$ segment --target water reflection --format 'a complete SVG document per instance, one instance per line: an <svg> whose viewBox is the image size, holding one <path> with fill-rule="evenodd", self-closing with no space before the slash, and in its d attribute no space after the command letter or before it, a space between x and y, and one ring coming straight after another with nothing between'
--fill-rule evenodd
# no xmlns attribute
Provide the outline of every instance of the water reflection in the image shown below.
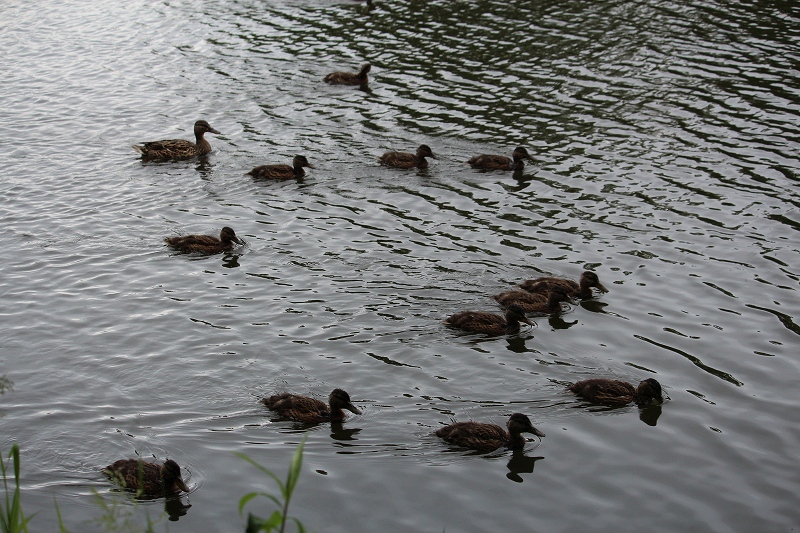
<svg viewBox="0 0 800 533"><path fill-rule="evenodd" d="M339 422L331 423L331 429L330 438L336 441L352 441L359 440L354 437L363 430L360 428L345 428L343 424Z"/></svg>
<svg viewBox="0 0 800 533"><path fill-rule="evenodd" d="M239 262L239 258L243 254L225 254L222 259L222 266L225 268L236 268L240 266Z"/></svg>
<svg viewBox="0 0 800 533"><path fill-rule="evenodd" d="M175 497L165 498L164 507L170 521L178 521L180 517L186 515L189 509L192 505L183 501L182 497L179 496Z"/></svg>
<svg viewBox="0 0 800 533"><path fill-rule="evenodd" d="M662 405L653 405L639 409L639 416L640 420L650 426L655 427L660 416L662 411Z"/></svg>
<svg viewBox="0 0 800 533"><path fill-rule="evenodd" d="M519 474L532 474L537 461L544 459L543 456L530 457L526 456L523 450L515 450L512 455L511 459L507 462L507 467L509 471L505 476L510 480L519 483L523 483L523 477Z"/></svg>

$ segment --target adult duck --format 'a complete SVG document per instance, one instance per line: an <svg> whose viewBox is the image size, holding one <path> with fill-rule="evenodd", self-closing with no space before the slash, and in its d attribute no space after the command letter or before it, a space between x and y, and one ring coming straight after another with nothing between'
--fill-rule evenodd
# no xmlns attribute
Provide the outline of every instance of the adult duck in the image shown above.
<svg viewBox="0 0 800 533"><path fill-rule="evenodd" d="M603 378L594 378L576 382L569 386L568 390L593 403L615 406L624 405L634 402L638 405L644 405L662 403L662 388L659 382L652 378L644 379L636 388L628 382Z"/></svg>
<svg viewBox="0 0 800 533"><path fill-rule="evenodd" d="M333 72L325 76L324 81L329 84L334 85L366 85L368 82L368 74L371 69L371 65L367 63L362 66L359 72L355 73L351 72L345 72L341 71Z"/></svg>
<svg viewBox="0 0 800 533"><path fill-rule="evenodd" d="M178 493L181 491L190 492L182 478L180 466L174 461L170 459L161 464L146 462L140 459L121 459L104 468L103 472L112 480L124 488L135 492L140 496L165 496Z"/></svg>
<svg viewBox="0 0 800 533"><path fill-rule="evenodd" d="M446 318L444 322L448 325L454 328L469 332L479 333L483 333L491 335L500 335L517 333L520 329L520 324L523 323L533 326L533 323L528 320L523 309L516 305L510 305L504 317L493 313L473 311L460 312Z"/></svg>
<svg viewBox="0 0 800 533"><path fill-rule="evenodd" d="M352 404L349 394L344 390L337 388L332 391L327 405L323 402L314 398L286 393L275 395L260 400L269 409L278 413L281 417L293 419L305 423L340 422L344 420L345 416L343 408L355 414L361 414L360 410Z"/></svg>
<svg viewBox="0 0 800 533"><path fill-rule="evenodd" d="M510 170L514 171L524 169L524 164L523 159L534 160L524 147L517 147L513 152L511 157L496 155L485 154L476 156L468 160L468 164L474 168L486 170Z"/></svg>
<svg viewBox="0 0 800 533"><path fill-rule="evenodd" d="M215 254L232 249L234 243L244 245L243 241L237 237L233 229L227 226L222 228L219 238L209 235L193 235L170 237L165 238L165 242L170 246L175 249L182 252L209 254Z"/></svg>
<svg viewBox="0 0 800 533"><path fill-rule="evenodd" d="M220 134L220 132L210 126L208 122L204 120L197 120L194 125L195 142L181 139L175 139L146 142L141 145L132 145L133 149L142 154L142 159L180 160L206 154L211 151L211 146L208 141L204 138L204 133L209 133Z"/></svg>
<svg viewBox="0 0 800 533"><path fill-rule="evenodd" d="M433 153L428 145L423 144L419 146L416 153L402 152L392 151L384 153L379 159L380 163L387 166L406 169L415 168L423 169L428 167L428 162L425 157L437 158Z"/></svg>
<svg viewBox="0 0 800 533"><path fill-rule="evenodd" d="M434 434L449 443L459 446L488 452L504 447L514 450L522 449L527 441L521 434L525 432L534 434L539 437L545 437L545 434L533 426L529 418L521 413L513 413L507 423L508 430L498 425L474 422L457 422L438 429Z"/></svg>
<svg viewBox="0 0 800 533"><path fill-rule="evenodd" d="M257 166L246 174L252 176L254 180L261 180L276 179L280 180L287 179L299 179L305 176L304 167L311 168L316 168L310 164L306 157L301 155L296 155L293 159L293 165L279 164Z"/></svg>
<svg viewBox="0 0 800 533"><path fill-rule="evenodd" d="M596 288L603 293L607 293L608 289L601 284L596 273L589 271L584 271L581 276L579 282L569 279L554 277L542 277L525 281L519 285L523 289L530 292L547 292L550 287L557 286L564 288L567 292L570 298L585 299L590 298L594 295L592 289Z"/></svg>
<svg viewBox="0 0 800 533"><path fill-rule="evenodd" d="M502 306L508 308L513 305L518 307L526 313L531 313L548 314L557 313L562 311L562 302L566 302L570 299L566 290L559 286L551 286L547 293L533 293L522 290L517 290L509 291L498 294L492 297Z"/></svg>

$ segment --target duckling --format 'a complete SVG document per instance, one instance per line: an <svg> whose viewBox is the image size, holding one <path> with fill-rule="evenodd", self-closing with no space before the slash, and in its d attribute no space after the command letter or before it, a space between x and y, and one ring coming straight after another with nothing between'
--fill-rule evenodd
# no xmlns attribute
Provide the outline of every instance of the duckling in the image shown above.
<svg viewBox="0 0 800 533"><path fill-rule="evenodd" d="M632 384L623 381L601 378L594 378L577 382L569 386L568 390L580 396L593 403L608 405L625 405L632 402L642 405L658 403L662 402L662 387L657 380L650 378L641 381L636 389Z"/></svg>
<svg viewBox="0 0 800 533"><path fill-rule="evenodd" d="M339 422L344 421L345 415L342 409L346 409L355 414L361 414L360 410L353 405L347 392L337 388L330 393L328 406L322 401L309 397L285 393L268 397L260 400L266 407L276 412L283 417L297 420L304 423Z"/></svg>
<svg viewBox="0 0 800 533"><path fill-rule="evenodd" d="M489 170L520 170L525 167L522 159L534 160L524 147L516 147L512 154L512 159L506 156L485 154L476 156L468 160L468 164L474 168Z"/></svg>
<svg viewBox="0 0 800 533"><path fill-rule="evenodd" d="M215 254L232 249L234 243L244 245L243 241L237 237L233 229L227 226L222 228L219 238L208 235L191 235L165 238L165 242L170 246L179 251L186 252L194 252L206 254Z"/></svg>
<svg viewBox="0 0 800 533"><path fill-rule="evenodd" d="M125 488L134 491L139 495L156 496L164 496L177 493L181 491L190 492L182 478L180 467L174 460L169 459L162 465L146 462L140 459L123 459L115 462L103 469L103 473L107 475L110 479Z"/></svg>
<svg viewBox="0 0 800 533"><path fill-rule="evenodd" d="M547 293L532 293L521 290L508 291L492 296L501 306L506 307L513 305L517 306L527 313L539 313L546 314L557 313L562 311L561 303L569 300L569 296L566 290L559 286L552 286Z"/></svg>
<svg viewBox="0 0 800 533"><path fill-rule="evenodd" d="M526 441L521 433L526 432L545 438L545 434L533 426L529 418L521 413L513 413L507 423L508 431L498 425L474 422L459 422L451 424L439 429L435 432L436 436L443 438L446 442L463 447L475 449L481 451L491 451L502 447L506 447L515 450L522 449Z"/></svg>
<svg viewBox="0 0 800 533"><path fill-rule="evenodd" d="M208 141L204 138L204 133L209 133L220 134L220 132L210 126L208 122L204 120L197 120L194 125L194 132L196 139L195 143L181 139L177 139L146 142L141 145L132 145L133 149L142 154L142 159L171 159L175 160L184 159L206 154L211 151L211 146Z"/></svg>
<svg viewBox="0 0 800 533"><path fill-rule="evenodd" d="M296 155L293 159L293 166L283 164L265 165L256 167L246 174L252 176L254 180L273 179L299 179L306 175L302 167L316 168L308 162L307 157L300 155Z"/></svg>
<svg viewBox="0 0 800 533"><path fill-rule="evenodd" d="M491 335L500 335L517 333L520 328L520 323L524 323L532 326L534 324L528 320L522 308L517 305L509 305L506 312L505 317L496 314L485 312L470 311L460 312L450 316L444 322L449 326L469 332L484 333Z"/></svg>
<svg viewBox="0 0 800 533"><path fill-rule="evenodd" d="M393 151L384 153L379 159L382 165L406 169L415 168L423 169L428 167L428 163L425 157L437 158L432 152L429 146L424 144L419 146L415 154L406 152L399 152Z"/></svg>
<svg viewBox="0 0 800 533"><path fill-rule="evenodd" d="M329 84L334 85L366 85L368 82L368 74L371 69L371 65L368 63L363 65L358 73L336 71L325 76L324 81ZM369 1L367 5L371 5Z"/></svg>
<svg viewBox="0 0 800 533"><path fill-rule="evenodd" d="M601 284L596 273L589 271L584 271L581 276L579 283L572 280L554 277L542 277L525 281L519 285L523 289L530 292L546 292L548 287L557 286L563 287L567 292L570 298L585 299L593 297L592 287L596 287L601 293L607 293L608 289Z"/></svg>

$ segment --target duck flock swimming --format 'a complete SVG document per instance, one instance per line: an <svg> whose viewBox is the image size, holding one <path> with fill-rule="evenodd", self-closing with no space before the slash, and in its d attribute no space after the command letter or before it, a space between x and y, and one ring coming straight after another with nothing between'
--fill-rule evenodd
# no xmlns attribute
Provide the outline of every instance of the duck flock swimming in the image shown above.
<svg viewBox="0 0 800 533"><path fill-rule="evenodd" d="M541 277L521 282L516 289L497 294L493 298L506 310L505 315L479 311L465 311L456 313L443 320L447 326L464 332L498 336L518 333L522 324L533 325L527 315L544 316L561 313L563 303L595 297L594 288L600 293L608 292L594 272L584 271L578 281L554 277ZM504 448L515 450L522 449L527 441L521 433L529 433L541 438L545 436L524 413L512 413L507 421L506 428L493 424L475 422L454 422L435 431L436 436L455 446L486 452ZM140 459L121 459L102 470L111 480L141 496L164 496L190 490L183 480L179 465L171 459L162 464L147 462ZM327 404L315 398L287 393L277 394L261 400L262 404L281 418L294 420L305 424L340 423L345 419L344 409L358 415L362 412L353 404L347 391L337 388L331 392ZM661 384L652 377L641 381L638 386L622 381L603 378L593 378L570 384L567 390L594 404L610 406L659 404L663 401ZM205 138L206 133L221 134L204 119L194 123L195 142L179 139L146 142L132 147L146 160L182 160L205 155L211 152L211 145ZM188 235L164 238L167 244L179 252L208 255L231 251L235 245L245 245L231 227L223 227L218 237L210 235ZM291 165L281 164L257 166L246 174L257 180L301 179L305 174L304 168L314 168L305 156L296 154ZM516 147L511 157L485 154L473 157L466 162L473 168L484 170L521 171L524 166L523 159L534 160L524 147ZM390 151L377 158L383 166L405 169L423 169L429 167L426 158L436 158L430 147L423 143L414 153ZM365 63L358 72L333 72L324 78L325 82L334 85L366 86L371 65Z"/></svg>

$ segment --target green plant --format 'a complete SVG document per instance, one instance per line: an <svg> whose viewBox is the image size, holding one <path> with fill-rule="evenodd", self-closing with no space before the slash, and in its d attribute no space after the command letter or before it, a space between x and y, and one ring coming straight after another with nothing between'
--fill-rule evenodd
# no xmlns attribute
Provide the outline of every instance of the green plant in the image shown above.
<svg viewBox="0 0 800 533"><path fill-rule="evenodd" d="M7 391L13 391L13 381L12 381L4 375L0 377L0 395L4 394Z"/></svg>
<svg viewBox="0 0 800 533"><path fill-rule="evenodd" d="M301 471L303 450L307 435L302 440L293 454L285 483L280 480L275 474L246 455L241 453L236 453L236 455L253 465L273 479L279 485L282 501L272 494L260 491L247 494L240 499L239 506L239 514L243 515L243 508L249 501L258 496L263 496L275 503L278 507L267 520L248 513L246 533L269 532L276 531L284 533L287 520L291 519L296 525L299 533L305 533L306 529L300 521L296 518L288 516L288 509L290 501Z"/></svg>
<svg viewBox="0 0 800 533"><path fill-rule="evenodd" d="M2 475L5 492L5 506L0 502L0 530L3 533L11 533L28 532L27 524L33 515L29 517L25 517L21 508L20 497L19 479L20 471L19 446L17 444L13 444L7 459L11 459L13 466L15 487L13 491L13 498L10 498L9 492L7 464L0 454L0 470Z"/></svg>

